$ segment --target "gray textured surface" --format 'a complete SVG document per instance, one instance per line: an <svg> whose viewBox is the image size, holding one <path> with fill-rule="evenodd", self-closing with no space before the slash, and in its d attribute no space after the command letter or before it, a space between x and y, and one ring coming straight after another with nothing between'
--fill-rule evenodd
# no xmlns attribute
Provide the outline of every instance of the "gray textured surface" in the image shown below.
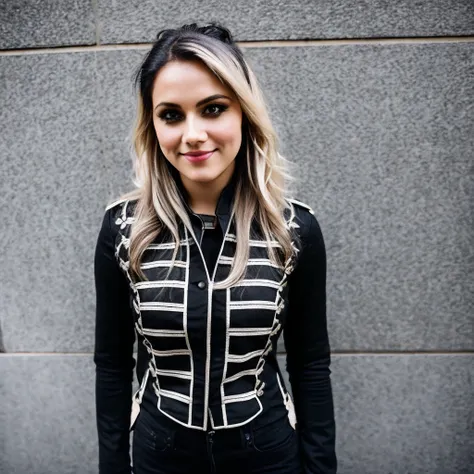
<svg viewBox="0 0 474 474"><path fill-rule="evenodd" d="M0 186L0 217L2 224L2 272L0 288L0 315L5 351L90 351L92 342L94 301L92 264L94 248L105 200L104 182L107 182L107 171L99 160L98 111L95 74L95 58L93 54L76 53L71 55L61 54L17 56L4 56L0 58L0 78L3 85L0 91L0 174L2 178Z"/></svg>
<svg viewBox="0 0 474 474"><path fill-rule="evenodd" d="M108 180L103 180L100 184L106 192L107 199L114 200L120 193L129 191L132 177L132 161L129 147L133 123L135 116L135 98L133 86L133 74L147 52L142 50L100 52L96 53L97 66L98 98L100 105L100 131L102 145L100 151L100 161L105 170L115 170Z"/></svg>
<svg viewBox="0 0 474 474"><path fill-rule="evenodd" d="M245 50L265 88L286 153L302 170L301 198L313 205L322 226L328 249L328 312L333 348L339 350L474 349L474 196L472 160L474 141L473 98L474 46L467 44L366 46L251 49ZM142 55L124 51L99 55L99 71L116 71L111 77L120 77L120 71L133 68ZM120 156L127 127L123 124L103 120L112 155ZM113 116L119 90L126 98L131 86L121 78L112 97L104 96L102 111ZM122 101L121 117L132 120L127 101ZM109 84L105 74L101 72L101 83Z"/></svg>
<svg viewBox="0 0 474 474"><path fill-rule="evenodd" d="M132 43L152 41L161 28L174 27L193 21L204 23L211 21L225 22L239 40L258 40L393 37L472 35L474 31L474 4L469 0L435 0L414 3L407 0L392 2L386 0L347 2L341 0L310 2L272 0L242 1L232 4L213 1L199 2L195 0L186 3L186 8L178 8L176 3L169 0L158 2L148 0L144 2L114 1L97 0L97 14L94 1L88 0L57 2L50 0L18 0L6 2L0 10L0 49L32 48L96 44L96 28L100 43Z"/></svg>
<svg viewBox="0 0 474 474"><path fill-rule="evenodd" d="M94 383L94 369L91 356L63 355L58 356L38 355L1 355L0 360L0 415L2 422L0 433L0 440L3 450L0 454L0 474L97 474L97 438L95 420Z"/></svg>
<svg viewBox="0 0 474 474"><path fill-rule="evenodd" d="M332 376L336 409L339 474L474 474L474 354L446 354L442 351L474 350L474 43L399 43L395 45L364 44L255 49L245 50L263 84L286 155L297 164L296 172L302 180L297 197L312 205L323 229L328 255L328 320L333 351L404 351L408 353L333 355ZM145 50L129 50L0 57L0 219L3 237L0 285L0 352L65 352L70 354L0 354L0 474L97 474L97 458L92 351L94 315L93 252L105 203L130 187L131 169L127 142L134 113L131 77ZM411 2L319 0L314 2L262 0L231 3L193 0L183 5L168 1L83 0L73 1L6 0L0 8L0 49L34 48L152 41L159 30L189 22L223 21L239 41L264 40L458 36L474 34L474 4L473 0ZM410 353L425 350L442 352L435 355Z"/></svg>
<svg viewBox="0 0 474 474"><path fill-rule="evenodd" d="M328 311L334 349L468 349L474 347L473 336L473 202L474 198L472 165L473 127L471 102L474 95L472 85L473 45L438 45L380 46L324 48L258 49L245 50L264 84L287 155L304 170L300 196L315 208L326 238L328 250ZM120 72L132 69L143 53L116 52L98 55L101 84L114 95L104 94L102 112L112 117L118 108L123 122L102 120L109 147L108 156L124 156L124 142L132 116L126 97L130 95L129 72L124 79ZM105 71L114 79L117 88L110 87Z"/></svg>
<svg viewBox="0 0 474 474"><path fill-rule="evenodd" d="M96 26L93 0L68 0L59 2L55 0L4 0L0 9L0 49L34 48L70 45L89 45L96 43Z"/></svg>
<svg viewBox="0 0 474 474"><path fill-rule="evenodd" d="M474 467L474 355L408 355L355 355L333 356L332 371L332 381L335 404L339 474L473 474ZM284 367L284 358L280 356L280 364Z"/></svg>
<svg viewBox="0 0 474 474"><path fill-rule="evenodd" d="M300 166L302 181L298 197L312 205L323 229L328 253L328 316L333 350L465 350L474 348L473 322L474 308L474 198L472 158L474 143L473 98L474 44L456 44L315 47L250 49L245 52L263 82L286 155ZM0 121L4 132L0 141L2 185L1 216L5 226L5 284L0 285L1 324L6 351L91 351L94 307L92 256L104 203L126 189L131 175L129 152L126 141L134 115L131 76L145 51L112 51L100 53L14 57L1 57L4 84Z"/></svg>
<svg viewBox="0 0 474 474"><path fill-rule="evenodd" d="M339 350L442 350L474 348L474 188L473 150L474 146L474 44L463 44L334 46L330 47L249 49L246 53L263 84L283 146L285 155L297 164L297 174L301 181L299 197L313 207L324 233L328 255L328 315L333 348Z"/></svg>
<svg viewBox="0 0 474 474"><path fill-rule="evenodd" d="M332 372L338 435L337 447L341 474L472 474L474 470L474 439L472 435L474 427L474 408L473 399L474 361L472 355L424 355L372 356L333 356ZM94 396L94 366L90 355L7 355L0 356L0 378L1 420L0 441L4 443L4 451L0 457L0 473L17 474L96 474L97 459Z"/></svg>
<svg viewBox="0 0 474 474"><path fill-rule="evenodd" d="M213 0L200 1L194 0L186 2L186 9L173 0L132 2L125 0L112 1L98 0L99 36L101 43L135 43L152 41L161 29L178 27L185 23L196 22L203 24L212 21L224 22L238 40L269 40L292 39L392 37L469 35L474 33L474 3L470 0L433 0L421 2L380 0L347 2L343 0L327 0L302 2L298 0L247 0L230 3Z"/></svg>

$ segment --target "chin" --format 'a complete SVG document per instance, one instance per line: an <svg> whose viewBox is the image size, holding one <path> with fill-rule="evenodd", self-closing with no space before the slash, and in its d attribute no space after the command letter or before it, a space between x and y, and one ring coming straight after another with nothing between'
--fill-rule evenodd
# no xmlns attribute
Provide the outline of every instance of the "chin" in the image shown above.
<svg viewBox="0 0 474 474"><path fill-rule="evenodd" d="M220 175L220 173L210 172L206 172L203 170L202 172L194 173L190 173L185 175L189 180L195 182L204 183L211 182L217 179Z"/></svg>

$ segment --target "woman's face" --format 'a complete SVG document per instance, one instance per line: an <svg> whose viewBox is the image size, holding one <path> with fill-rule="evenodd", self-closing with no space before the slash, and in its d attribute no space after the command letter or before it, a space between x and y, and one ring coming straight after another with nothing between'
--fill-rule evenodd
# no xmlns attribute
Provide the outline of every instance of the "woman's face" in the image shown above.
<svg viewBox="0 0 474 474"><path fill-rule="evenodd" d="M235 167L235 159L242 143L242 111L239 103L233 92L225 85L200 61L192 60L186 61L176 60L168 63L161 69L155 78L152 91L153 113L153 121L156 134L160 147L165 157L179 172L184 185L191 182L206 184L219 183L223 186L230 180Z"/></svg>

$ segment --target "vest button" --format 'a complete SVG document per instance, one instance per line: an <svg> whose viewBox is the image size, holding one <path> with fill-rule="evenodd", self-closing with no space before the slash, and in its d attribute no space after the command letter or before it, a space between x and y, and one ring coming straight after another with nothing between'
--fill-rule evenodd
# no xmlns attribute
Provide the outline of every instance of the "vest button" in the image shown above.
<svg viewBox="0 0 474 474"><path fill-rule="evenodd" d="M204 281L200 281L199 283L198 281L198 286L200 289L204 289L206 287L206 283Z"/></svg>

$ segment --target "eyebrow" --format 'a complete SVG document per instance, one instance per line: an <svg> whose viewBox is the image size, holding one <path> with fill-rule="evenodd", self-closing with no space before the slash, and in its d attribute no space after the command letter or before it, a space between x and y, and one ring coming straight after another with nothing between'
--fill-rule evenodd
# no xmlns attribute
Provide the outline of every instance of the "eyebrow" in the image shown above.
<svg viewBox="0 0 474 474"><path fill-rule="evenodd" d="M213 101L217 99L225 99L232 100L231 98L225 95L221 94L216 94L211 96L210 96L197 102L196 107L198 107L207 103ZM178 108L182 108L177 104L168 102L161 102L155 107L155 111L158 107L162 106Z"/></svg>

